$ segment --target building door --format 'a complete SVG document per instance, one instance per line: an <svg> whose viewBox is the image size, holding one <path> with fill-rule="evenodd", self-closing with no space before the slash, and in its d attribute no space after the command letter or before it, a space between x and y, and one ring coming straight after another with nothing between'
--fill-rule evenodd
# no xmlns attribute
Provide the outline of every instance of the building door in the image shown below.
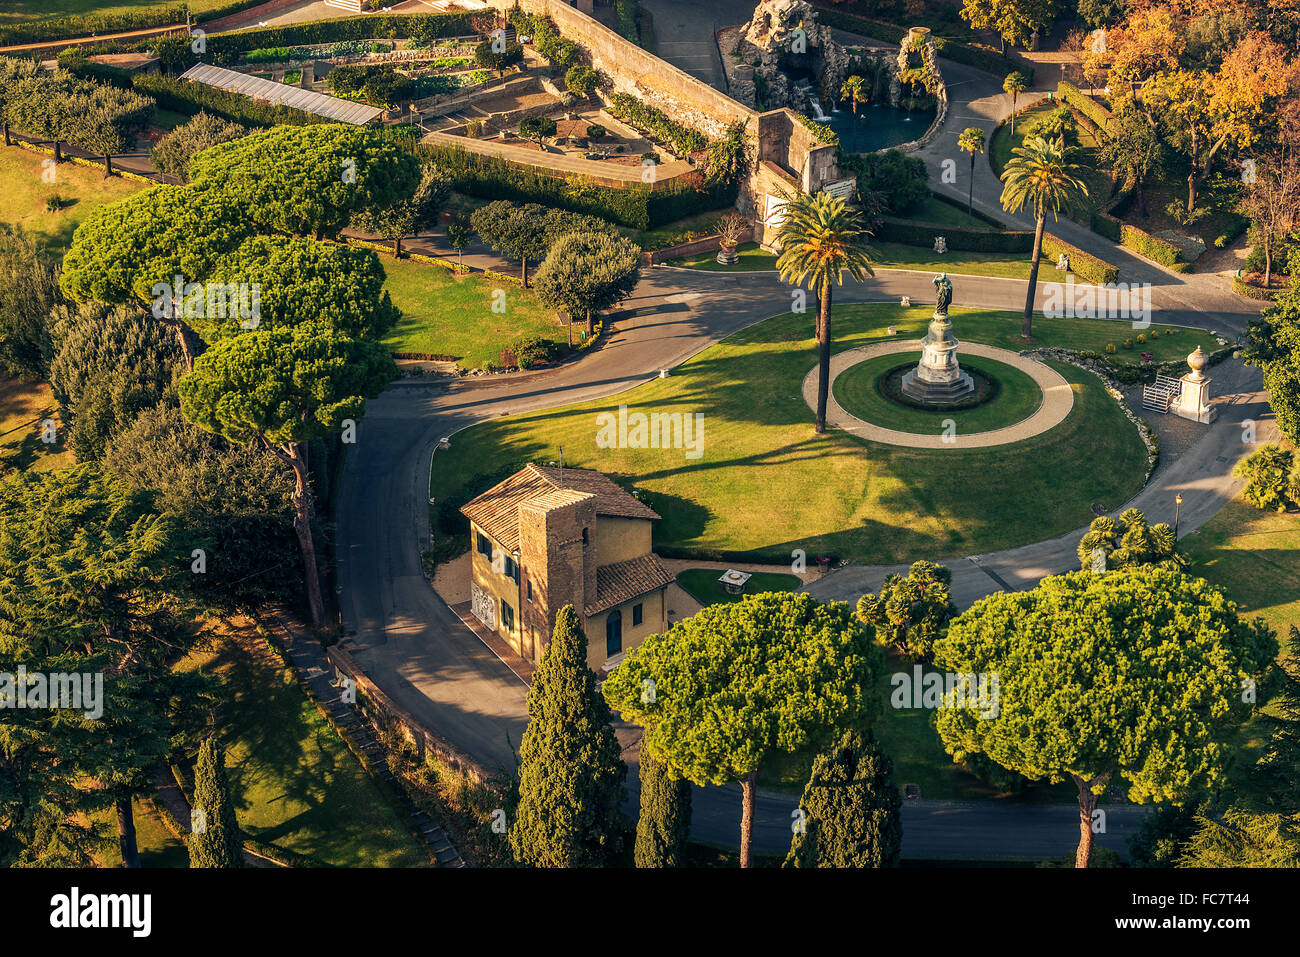
<svg viewBox="0 0 1300 957"><path fill-rule="evenodd" d="M607 657L611 657L621 651L622 644L621 623L621 611L613 610L607 615L606 622Z"/></svg>

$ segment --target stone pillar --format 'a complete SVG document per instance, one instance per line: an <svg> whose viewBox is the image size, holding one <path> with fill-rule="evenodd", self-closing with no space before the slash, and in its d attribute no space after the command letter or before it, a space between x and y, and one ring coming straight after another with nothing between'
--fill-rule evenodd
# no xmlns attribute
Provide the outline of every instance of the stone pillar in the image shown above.
<svg viewBox="0 0 1300 957"><path fill-rule="evenodd" d="M1195 351L1188 356L1187 362L1191 371L1181 378L1181 391L1171 410L1181 417L1208 425L1214 419L1218 410L1211 406L1209 386L1212 380L1204 376L1203 371L1209 359L1198 345Z"/></svg>

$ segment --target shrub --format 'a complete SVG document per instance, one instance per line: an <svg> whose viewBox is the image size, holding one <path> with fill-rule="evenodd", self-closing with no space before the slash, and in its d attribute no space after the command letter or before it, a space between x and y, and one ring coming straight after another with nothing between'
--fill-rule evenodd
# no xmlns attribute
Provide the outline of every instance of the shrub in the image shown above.
<svg viewBox="0 0 1300 957"><path fill-rule="evenodd" d="M251 50L273 47L307 46L352 41L357 44L347 53L336 53L331 49L331 56L356 55L369 47L358 42L383 38L407 38L428 40L443 37L468 35L474 33L471 14L464 12L439 14L373 14L362 17L343 17L248 30L212 34L207 37L207 56L211 63L228 66L236 63L243 54Z"/></svg>
<svg viewBox="0 0 1300 957"><path fill-rule="evenodd" d="M495 50L494 41L490 39L482 42L475 48L474 61L481 68L499 73L503 73L511 67L521 63L523 59L523 48L518 42L507 45L502 51Z"/></svg>
<svg viewBox="0 0 1300 957"><path fill-rule="evenodd" d="M610 114L667 144L678 154L704 151L708 144L708 140L704 133L684 126L672 120L660 110L645 104L632 95L625 93L615 93L607 109Z"/></svg>
<svg viewBox="0 0 1300 957"><path fill-rule="evenodd" d="M186 22L186 4L170 4L110 15L82 15L59 17L43 17L28 23L21 23L0 27L0 45L15 45L56 40L66 38L140 30ZM257 0L247 0L241 4L230 4L237 9L254 5Z"/></svg>
<svg viewBox="0 0 1300 957"><path fill-rule="evenodd" d="M1117 350L1114 343L1106 343L1105 350L1107 354L1115 354Z"/></svg>
<svg viewBox="0 0 1300 957"><path fill-rule="evenodd" d="M135 91L93 81L65 72L51 74L5 58L0 64L0 100L3 104L4 118L16 129L36 137L62 140L95 154L120 153L133 147L137 136L151 121L156 107L153 100Z"/></svg>
<svg viewBox="0 0 1300 957"><path fill-rule="evenodd" d="M235 139L246 134L247 128L209 113L201 112L184 124L177 127L160 139L151 152L151 158L155 166L160 172L177 177L182 182L188 182L188 171L190 159L194 153L220 143Z"/></svg>
<svg viewBox="0 0 1300 957"><path fill-rule="evenodd" d="M1057 97L1078 111L1101 130L1109 134L1114 120L1114 115L1107 109L1069 82L1061 81L1058 85L1056 93Z"/></svg>
<svg viewBox="0 0 1300 957"><path fill-rule="evenodd" d="M599 124L589 123L586 128L586 134L587 138L593 140L602 138L606 135L607 131L604 126Z"/></svg>
<svg viewBox="0 0 1300 957"><path fill-rule="evenodd" d="M565 82L568 89L579 96L587 96L595 90L599 80L599 74L593 68L582 66L573 66L565 73Z"/></svg>
<svg viewBox="0 0 1300 957"><path fill-rule="evenodd" d="M1123 348L1131 350L1133 347L1133 341L1131 338L1127 338L1122 342Z"/></svg>
<svg viewBox="0 0 1300 957"><path fill-rule="evenodd" d="M1139 333L1136 338L1136 342L1139 344L1145 344L1146 340L1146 335L1143 333Z"/></svg>
<svg viewBox="0 0 1300 957"><path fill-rule="evenodd" d="M926 199L931 193L926 183L927 173L924 161L918 157L911 157L895 149L879 152L845 157L840 166L856 176L859 196L872 195L882 204L882 213L900 216Z"/></svg>
<svg viewBox="0 0 1300 957"><path fill-rule="evenodd" d="M561 355L562 348L559 343L537 336L528 336L517 341L509 347L509 351L513 353L517 364L520 369L528 369L538 364L552 361Z"/></svg>
<svg viewBox="0 0 1300 957"><path fill-rule="evenodd" d="M1042 251L1044 257L1051 260L1056 260L1062 252L1066 254L1070 263L1071 271L1086 282L1104 285L1117 282L1119 275L1118 267L1102 260L1050 234L1044 233Z"/></svg>
<svg viewBox="0 0 1300 957"><path fill-rule="evenodd" d="M1246 484L1242 491L1243 499L1257 508L1283 512L1292 504L1300 500L1300 476L1297 472L1293 452L1269 442L1237 464L1233 472L1234 476L1245 480Z"/></svg>

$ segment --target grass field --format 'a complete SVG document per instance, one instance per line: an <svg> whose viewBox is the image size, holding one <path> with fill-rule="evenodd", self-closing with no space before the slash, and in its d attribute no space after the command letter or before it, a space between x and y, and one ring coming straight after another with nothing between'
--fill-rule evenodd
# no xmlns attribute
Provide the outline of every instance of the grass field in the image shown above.
<svg viewBox="0 0 1300 957"><path fill-rule="evenodd" d="M142 868L185 868L189 866L187 846L169 830L151 805L138 799L133 802L133 815L136 832L136 840ZM121 854L117 836L117 818L114 810L110 808L94 814L91 819L106 827L109 837L97 856L97 866L107 868L121 867Z"/></svg>
<svg viewBox="0 0 1300 957"><path fill-rule="evenodd" d="M1001 384L1001 390L996 397L980 406L963 410L932 410L913 409L887 399L877 388L877 379L889 370L910 360L914 363L921 356L919 352L878 356L847 369L836 378L833 387L834 397L846 411L866 421L902 431L940 435L949 419L956 423L957 434L966 435L993 430L1014 424L1033 414L1041 404L1044 393L1029 375L1003 363L981 357L961 356L959 360L962 368L978 370Z"/></svg>
<svg viewBox="0 0 1300 957"><path fill-rule="evenodd" d="M217 723L226 746L231 789L240 825L250 836L334 866L418 866L428 863L407 830L351 752L310 701L290 673L267 655L255 656L230 637L222 637L213 651L192 653L181 665L184 670L199 669L220 679L224 688Z"/></svg>
<svg viewBox="0 0 1300 957"><path fill-rule="evenodd" d="M176 4L154 0L50 0L7 0L0 9L0 26L68 16L114 16L138 13L146 10L167 8ZM186 0L191 11L196 14L201 14L226 4L229 0Z"/></svg>
<svg viewBox="0 0 1300 957"><path fill-rule="evenodd" d="M0 148L0 180L5 186L0 192L0 221L21 226L38 242L60 256L68 249L76 226L97 206L120 199L143 188L143 183L119 177L104 179L102 172L68 162L47 168L43 164L49 157L17 147ZM52 212L46 210L46 198L56 194L63 200L61 208ZM51 174L56 177L55 182L47 182L42 177Z"/></svg>
<svg viewBox="0 0 1300 957"><path fill-rule="evenodd" d="M747 595L779 591L796 591L801 584L801 580L792 574L756 572L746 584L744 594L729 594L719 581L720 573L716 568L685 569L677 575L677 583L693 598L703 606L722 603L736 603Z"/></svg>
<svg viewBox="0 0 1300 957"><path fill-rule="evenodd" d="M64 467L73 463L73 457L61 443L49 444L41 441L41 419L47 416L59 421L57 405L46 382L0 378L0 476L11 468L22 470L45 470Z"/></svg>
<svg viewBox="0 0 1300 957"><path fill-rule="evenodd" d="M388 277L385 287L404 316L383 341L393 351L455 356L463 368L483 368L488 362L499 362L502 350L526 336L536 336L567 344L567 330L558 322L554 311L542 306L529 290L471 275L458 278L444 267L385 257L381 258ZM499 289L504 295L504 312L493 311L494 297ZM585 326L577 326L573 333L576 342Z"/></svg>
<svg viewBox="0 0 1300 957"><path fill-rule="evenodd" d="M799 385L816 361L808 318L786 314L744 330L680 366L673 374L611 399L491 421L461 433L452 452L434 471L430 495L440 500L479 490L480 478L531 460L553 460L563 446L565 463L609 472L637 485L662 517L655 531L657 544L697 552L746 551L761 559L785 562L794 548L871 563L888 563L986 552L1048 538L1088 523L1094 503L1117 508L1141 487L1147 457L1139 436L1093 375L1066 365L1055 366L1075 389L1075 407L1065 422L1042 436L990 450L914 450L865 442L838 431L817 437ZM615 411L622 403L632 412L702 414L703 457L687 458L685 449L602 449L596 447L597 413ZM920 336L929 317L927 308L869 304L836 307L836 352L886 337L889 325L898 325L902 336ZM960 338L1016 349L1019 319L1012 313L960 310L953 315ZM1106 326L1096 320L1045 320L1038 328L1041 343L1093 349L1106 340ZM1189 331L1174 338L1191 347L1195 335Z"/></svg>
<svg viewBox="0 0 1300 957"><path fill-rule="evenodd" d="M1081 124L1077 124L1078 132L1078 148L1074 159L1083 169L1082 177L1088 188L1088 196L1084 207L1070 218L1085 225L1089 223L1091 212L1105 206L1111 196L1111 181L1102 170L1104 166L1097 154L1098 141ZM1015 137L1012 137L1009 123L998 126L988 147L988 157L994 173L1000 176L1012 154L1012 150L1023 142L1025 130L1042 118L1062 105L1059 101L1048 101L1017 113Z"/></svg>
<svg viewBox="0 0 1300 957"><path fill-rule="evenodd" d="M874 269L911 269L933 272L988 276L1027 280L1031 268L1026 255L955 251L942 255L937 254L930 248L908 245L900 243L872 241ZM776 256L761 249L757 244L747 243L737 247L738 262L730 266L717 263L715 253L707 253L669 262L670 264L710 272L744 272L776 269Z"/></svg>

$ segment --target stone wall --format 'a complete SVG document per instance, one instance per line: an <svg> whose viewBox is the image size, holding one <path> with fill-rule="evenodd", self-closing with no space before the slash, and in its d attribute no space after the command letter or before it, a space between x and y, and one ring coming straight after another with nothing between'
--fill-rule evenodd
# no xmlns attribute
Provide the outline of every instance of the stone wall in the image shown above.
<svg viewBox="0 0 1300 957"><path fill-rule="evenodd" d="M550 16L563 36L581 44L588 52L594 67L609 76L616 91L629 93L673 116L677 121L717 136L731 123L740 122L748 124L756 120L755 112L705 83L642 49L562 0L518 0L518 4L525 12ZM490 0L491 5L504 13L516 4L516 0Z"/></svg>

